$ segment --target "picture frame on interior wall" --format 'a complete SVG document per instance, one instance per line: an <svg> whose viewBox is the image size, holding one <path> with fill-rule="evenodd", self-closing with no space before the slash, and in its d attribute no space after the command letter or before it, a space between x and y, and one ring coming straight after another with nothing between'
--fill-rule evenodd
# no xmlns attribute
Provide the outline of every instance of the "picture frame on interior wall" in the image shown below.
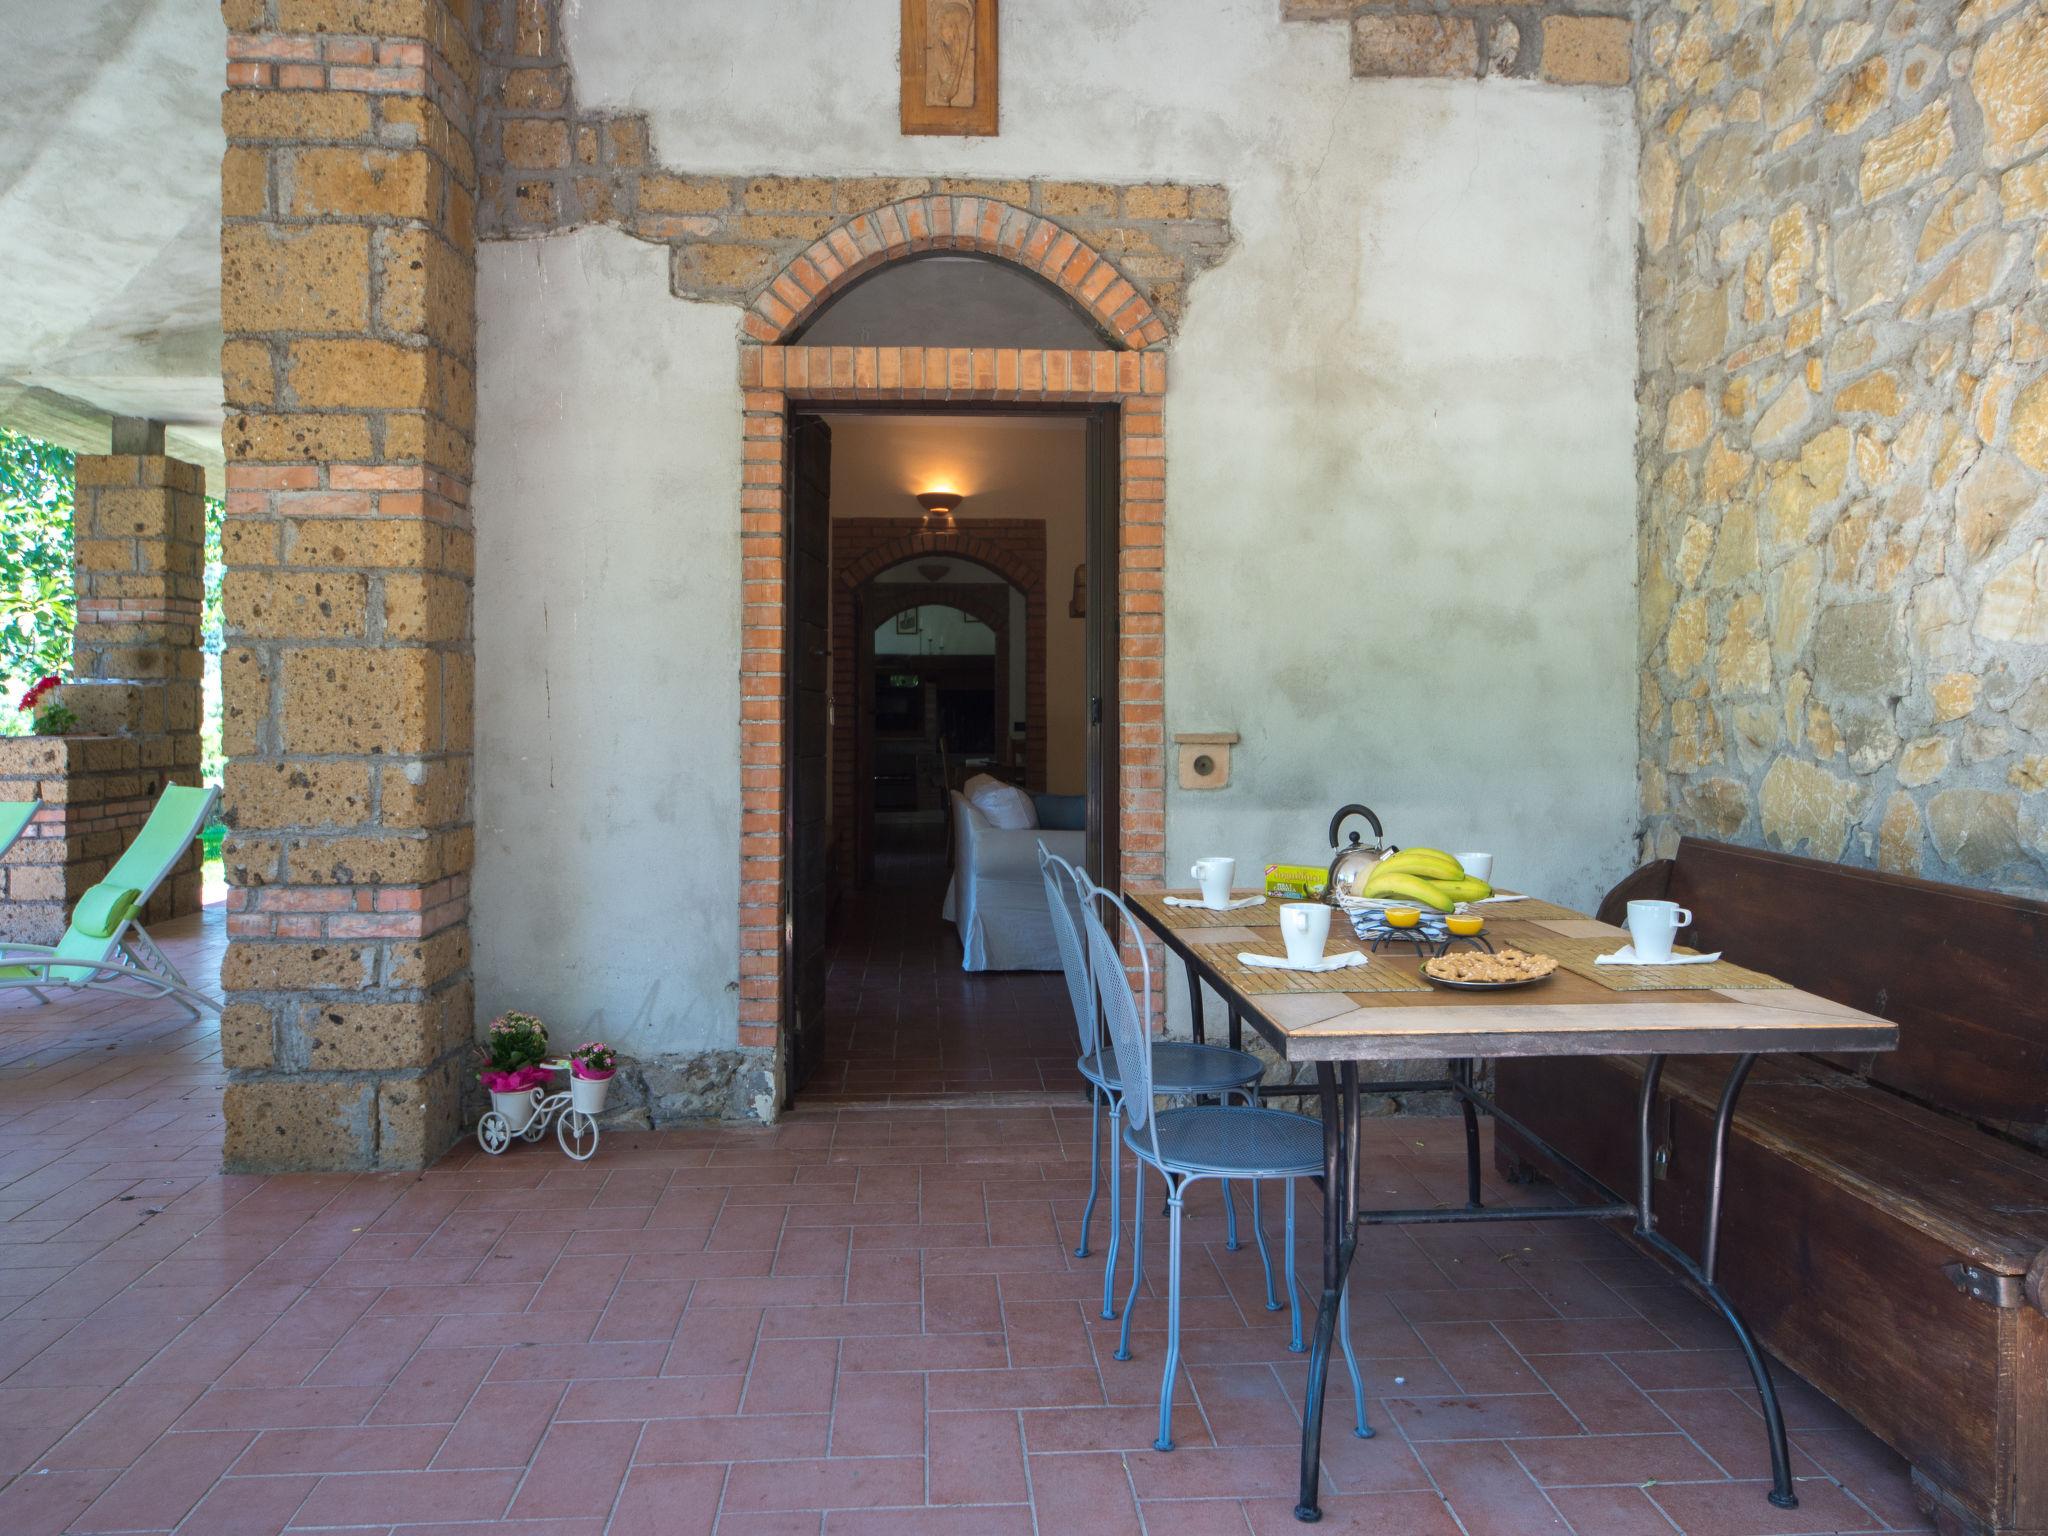
<svg viewBox="0 0 2048 1536"><path fill-rule="evenodd" d="M916 635L921 633L921 609L913 607L898 614L895 620L895 632L904 635Z"/></svg>
<svg viewBox="0 0 2048 1536"><path fill-rule="evenodd" d="M907 136L995 136L998 132L998 0L902 0L900 132Z"/></svg>

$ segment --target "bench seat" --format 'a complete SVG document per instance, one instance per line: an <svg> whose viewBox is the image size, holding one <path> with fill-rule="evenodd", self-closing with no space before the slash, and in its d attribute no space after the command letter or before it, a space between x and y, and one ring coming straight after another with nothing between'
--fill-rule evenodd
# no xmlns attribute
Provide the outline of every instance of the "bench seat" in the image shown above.
<svg viewBox="0 0 2048 1536"><path fill-rule="evenodd" d="M1718 1278L1769 1349L1909 1459L1922 1501L1946 1531L2022 1536L2048 1532L2048 1158L2012 1137L2009 1127L2024 1123L2029 1092L2048 1100L2048 1073L2031 1088L2008 1080L1993 1088L1998 1134L1951 1108L1911 1098L1855 1069L1872 1064L1787 1056L1759 1061L1742 1093L1730 1141ZM1717 866L1738 865L1747 880L1758 860L1828 869L1812 862L1688 842L1675 863L1695 862L1680 898L1699 914L1705 946L1856 1007L1885 995L1905 1037L1917 1031L1911 1066L1923 1088L1940 1078L1939 1022L1900 1004L1921 985L1904 974L1931 958L1879 942L1807 967L1758 943L1728 943L1710 928L1716 901L1729 899ZM1499 1061L1501 1107L1617 1190L1633 1189L1634 1115L1643 1062L1612 1058ZM1673 1057L1666 1066L1652 1120L1663 1167L1654 1191L1660 1228L1698 1252L1713 1120L1729 1061ZM1873 887L1865 870L1854 883L1828 888L1846 923L1856 923L1858 902L1921 894ZM1858 965L1893 973L1891 983L1816 985L1816 969L1852 974ZM1956 933L1936 950L1942 964L1970 976L1972 934ZM1972 1017L1972 1030L2048 1030L2038 1010L2027 1022ZM1512 1171L1529 1152L1505 1127L1496 1145ZM1812 868L1786 882L1797 900L1815 896ZM1972 1094L1983 1088L1973 1063L1957 1065ZM2025 1056L2025 1038L2002 1045L2008 1064ZM1997 897L2007 917L2034 904ZM1632 876L1632 895L1663 895ZM2030 953L2048 979L2048 949Z"/></svg>

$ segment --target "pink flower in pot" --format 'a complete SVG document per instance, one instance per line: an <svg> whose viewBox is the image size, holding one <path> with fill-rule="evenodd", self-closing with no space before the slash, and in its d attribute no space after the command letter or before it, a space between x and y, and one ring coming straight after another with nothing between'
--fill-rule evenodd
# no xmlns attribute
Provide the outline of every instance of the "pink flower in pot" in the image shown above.
<svg viewBox="0 0 2048 1536"><path fill-rule="evenodd" d="M617 1052L604 1043L592 1041L578 1046L572 1051L570 1060L572 1108L577 1112L594 1116L603 1110L609 1082L617 1070Z"/></svg>

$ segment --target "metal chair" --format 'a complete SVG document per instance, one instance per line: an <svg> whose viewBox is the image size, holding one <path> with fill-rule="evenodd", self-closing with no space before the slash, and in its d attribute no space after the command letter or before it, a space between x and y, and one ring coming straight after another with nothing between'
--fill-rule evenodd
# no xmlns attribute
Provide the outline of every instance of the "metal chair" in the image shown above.
<svg viewBox="0 0 2048 1536"><path fill-rule="evenodd" d="M1167 1185L1169 1211L1168 1340L1161 1387L1158 1450L1171 1451L1172 1391L1180 1360L1180 1285L1183 1202L1188 1187L1205 1178L1285 1179L1286 1183L1286 1274L1292 1326L1290 1350L1303 1351L1299 1290L1295 1281L1295 1180L1323 1172L1323 1136L1318 1122L1295 1114L1253 1106L1216 1105L1154 1110L1148 1030L1152 985L1149 959L1141 941L1135 944L1140 974L1137 994L1098 908L1113 909L1134 941L1140 937L1137 925L1120 899L1081 876L1077 880L1089 945L1090 969L1108 1026L1129 1112L1125 1142L1137 1156L1132 1278L1115 1359L1128 1360L1132 1316L1141 1282L1145 1165L1157 1169ZM1348 1287L1339 1299L1337 1332L1353 1387L1358 1437L1371 1439L1362 1377L1349 1336Z"/></svg>
<svg viewBox="0 0 2048 1536"><path fill-rule="evenodd" d="M1102 1317L1114 1318L1114 1281L1121 1236L1120 1157L1117 1152L1124 1083L1100 1036L1086 947L1073 916L1080 904L1083 876L1071 864L1039 844L1038 853L1052 924L1072 1002L1081 1051L1076 1067L1090 1086L1091 1122L1091 1179L1075 1257L1088 1257L1088 1233L1099 1192L1101 1156L1100 1118L1105 1103L1109 1109L1111 1154L1111 1237L1105 1263ZM1153 1041L1149 1053L1151 1093L1173 1096L1239 1097L1251 1104L1264 1065L1249 1052L1188 1042ZM1264 1267L1268 1310L1278 1310L1272 1267L1259 1220L1257 1184L1253 1186L1253 1235ZM1226 1216L1226 1248L1239 1249L1235 1208L1228 1181L1221 1186Z"/></svg>

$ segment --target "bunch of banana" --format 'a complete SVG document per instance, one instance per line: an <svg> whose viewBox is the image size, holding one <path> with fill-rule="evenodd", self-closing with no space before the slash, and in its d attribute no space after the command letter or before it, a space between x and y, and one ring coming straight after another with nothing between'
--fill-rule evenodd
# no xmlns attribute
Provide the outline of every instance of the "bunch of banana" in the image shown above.
<svg viewBox="0 0 2048 1536"><path fill-rule="evenodd" d="M1455 856L1433 848L1406 848L1380 860L1368 875L1362 894L1369 897L1410 901L1439 912L1450 912L1460 903L1476 901L1492 894L1492 887L1487 882L1468 876Z"/></svg>

